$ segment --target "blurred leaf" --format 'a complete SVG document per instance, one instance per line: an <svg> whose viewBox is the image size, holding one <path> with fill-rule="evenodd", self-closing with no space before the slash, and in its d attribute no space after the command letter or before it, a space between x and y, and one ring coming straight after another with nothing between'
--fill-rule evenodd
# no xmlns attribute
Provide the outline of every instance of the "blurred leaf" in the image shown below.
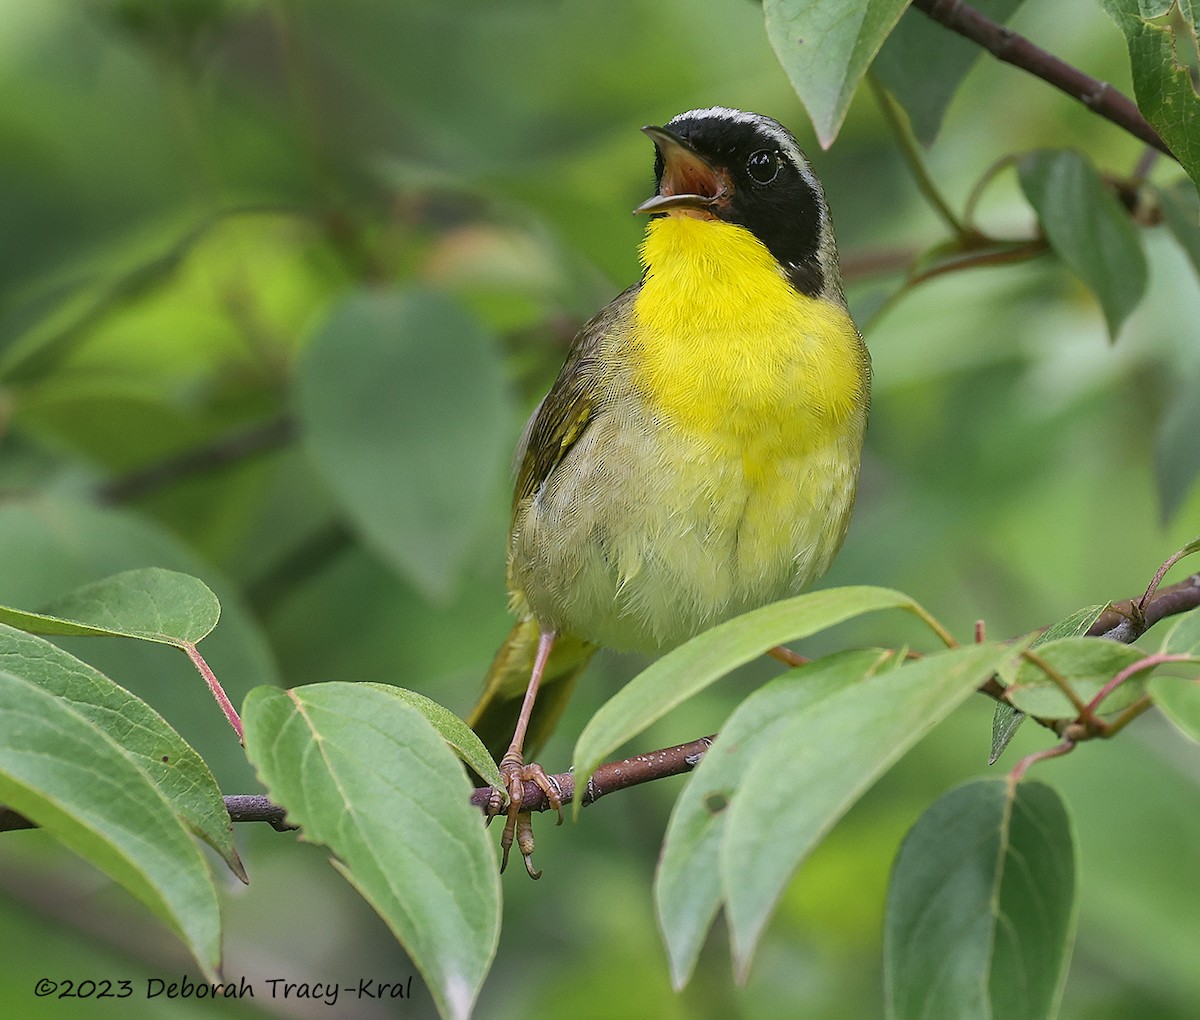
<svg viewBox="0 0 1200 1020"><path fill-rule="evenodd" d="M1147 281L1147 267L1139 235L1125 209L1107 189L1093 165L1081 154L1067 150L1042 150L1026 156L1019 164L1019 177L1024 193L1035 209L1049 245L1095 294L1102 306L1111 338L1115 339L1124 320L1142 298Z"/></svg>
<svg viewBox="0 0 1200 1020"><path fill-rule="evenodd" d="M433 726L442 738L477 775L492 786L503 788L504 784L495 761L474 731L459 717L438 703L419 693L391 685L378 683L368 683L363 686L378 689L400 699L421 713Z"/></svg>
<svg viewBox="0 0 1200 1020"><path fill-rule="evenodd" d="M1077 867L1072 824L1060 796L1049 786L1028 782L1012 787L1003 780L975 781L945 794L926 811L906 837L897 858L889 888L885 927L885 980L888 1020L940 1017L988 1020L1042 1020L1056 1015L1072 947L1076 918Z"/></svg>
<svg viewBox="0 0 1200 1020"><path fill-rule="evenodd" d="M1178 379L1162 413L1155 442L1155 472L1163 519L1170 519L1182 506L1200 474L1200 442L1195 441L1200 432L1200 365L1195 365Z"/></svg>
<svg viewBox="0 0 1200 1020"><path fill-rule="evenodd" d="M212 632L220 616L220 605L215 595L202 581L185 574L160 568L145 568L127 571L84 586L46 606L43 613L31 613L0 606L0 621L27 632L40 634L125 636L177 646L194 644Z"/></svg>
<svg viewBox="0 0 1200 1020"><path fill-rule="evenodd" d="M1200 742L1200 678L1177 677L1166 675L1155 675L1149 682L1147 689L1156 706L1160 708L1165 716L1186 736L1196 742Z"/></svg>
<svg viewBox="0 0 1200 1020"><path fill-rule="evenodd" d="M1034 650L1042 645L1062 638L1083 635L1087 632L1107 607L1102 604L1082 608L1048 627L1034 638L1029 647ZM998 760L1027 716L1006 702L997 702L993 718L992 741L988 764L993 764ZM1015 673L1002 678L1006 686L1014 682ZM1021 664L1018 659L1014 664L1014 669Z"/></svg>
<svg viewBox="0 0 1200 1020"><path fill-rule="evenodd" d="M1191 0L1101 0L1126 37L1137 105L1145 118L1155 128L1196 184L1200 187L1200 101L1188 67L1178 59L1177 51L1187 51L1195 59L1200 21L1200 8Z"/></svg>
<svg viewBox="0 0 1200 1020"><path fill-rule="evenodd" d="M507 470L510 415L502 369L494 344L478 321L452 300L433 291L413 290L353 293L336 306L318 331L301 366L297 398L308 446L348 517L370 543L429 596L444 600L453 593L485 516L490 497Z"/></svg>
<svg viewBox="0 0 1200 1020"><path fill-rule="evenodd" d="M768 38L793 86L807 109L822 147L827 149L836 137L859 82L910 0L765 0L763 5Z"/></svg>
<svg viewBox="0 0 1200 1020"><path fill-rule="evenodd" d="M962 81L983 52L978 45L947 29L919 11L900 18L875 59L872 69L907 112L914 134L926 147L933 144L944 116ZM972 7L998 23L1006 23L1023 0L974 0Z"/></svg>
<svg viewBox="0 0 1200 1020"><path fill-rule="evenodd" d="M302 829L303 839L329 847L335 853L335 866L384 919L423 974L443 1017L468 1017L496 950L500 923L500 885L494 850L487 839L481 814L469 804L471 789L461 764L424 716L401 699L369 685L332 682L286 691L259 687L245 701L246 750L273 798Z"/></svg>
<svg viewBox="0 0 1200 1020"><path fill-rule="evenodd" d="M1180 179L1170 186L1161 188L1158 193L1160 207L1167 227L1183 249L1196 272L1200 275L1200 197L1195 184L1188 180Z"/></svg>
<svg viewBox="0 0 1200 1020"><path fill-rule="evenodd" d="M220 918L216 892L205 860L166 798L125 747L69 703L8 670L0 672L0 712L6 723L0 730L0 800L38 824L57 840L101 870L146 905L179 933L207 976L215 980L220 958Z"/></svg>
<svg viewBox="0 0 1200 1020"><path fill-rule="evenodd" d="M774 740L778 731L811 705L876 672L889 653L877 650L844 652L820 659L775 679L748 697L721 727L721 733L688 780L673 809L655 879L656 907L676 989L688 981L713 918L724 899L720 878L719 852L726 835L727 807L741 786L744 774L757 755Z"/></svg>
<svg viewBox="0 0 1200 1020"><path fill-rule="evenodd" d="M1089 701L1118 673L1146 656L1141 649L1110 640L1094 637L1068 637L1036 647L1037 655L1060 674L1083 702ZM1035 664L1023 660L1018 669L1015 681L1007 690L1011 701L1025 713L1046 718L1074 718L1079 712L1058 686ZM1139 696L1145 684L1145 673L1128 680L1106 697L1099 709L1106 714L1127 706Z"/></svg>
<svg viewBox="0 0 1200 1020"><path fill-rule="evenodd" d="M979 644L937 653L852 685L805 707L778 730L748 766L736 795L731 798L720 853L720 869L735 969L744 980L757 943L791 875L845 812L896 761L972 693L1008 659L1019 652L1019 647Z"/></svg>
<svg viewBox="0 0 1200 1020"><path fill-rule="evenodd" d="M19 677L66 701L72 710L109 735L158 788L188 827L217 851L242 882L248 879L233 843L232 824L216 781L205 762L149 705L111 681L108 677L47 641L0 623L0 669Z"/></svg>
<svg viewBox="0 0 1200 1020"><path fill-rule="evenodd" d="M833 589L809 593L773 603L712 628L660 658L612 697L589 721L577 741L572 762L577 784L582 786L608 754L643 731L674 708L735 669L777 645L807 637L861 614L888 608L914 609L916 603L904 594L887 589L862 586Z"/></svg>

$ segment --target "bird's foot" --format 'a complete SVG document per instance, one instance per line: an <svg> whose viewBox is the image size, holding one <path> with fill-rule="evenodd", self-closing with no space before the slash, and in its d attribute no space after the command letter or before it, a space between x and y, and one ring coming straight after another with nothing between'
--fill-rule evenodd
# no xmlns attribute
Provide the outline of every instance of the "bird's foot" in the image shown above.
<svg viewBox="0 0 1200 1020"><path fill-rule="evenodd" d="M522 757L510 750L501 761L499 767L505 790L494 789L487 810L489 818L501 812L507 794L506 824L500 840L502 851L501 873L507 866L510 849L515 841L524 861L527 872L533 880L541 877L541 872L534 868L532 860L534 841L531 812L522 810L525 782L532 782L540 789L557 815L557 824L561 825L563 820L561 791L553 779L536 763L524 764Z"/></svg>

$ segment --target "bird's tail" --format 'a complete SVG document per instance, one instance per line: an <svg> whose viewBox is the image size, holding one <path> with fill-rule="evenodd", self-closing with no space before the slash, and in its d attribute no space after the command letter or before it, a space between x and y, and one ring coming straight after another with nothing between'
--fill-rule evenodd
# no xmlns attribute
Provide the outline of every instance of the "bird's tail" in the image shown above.
<svg viewBox="0 0 1200 1020"><path fill-rule="evenodd" d="M483 694L466 721L497 761L503 756L512 737L531 674L539 639L538 623L530 616L524 614L518 620L497 653L486 677ZM553 732L578 679L595 651L595 646L568 635L557 635L543 675L524 744L525 760L529 762Z"/></svg>

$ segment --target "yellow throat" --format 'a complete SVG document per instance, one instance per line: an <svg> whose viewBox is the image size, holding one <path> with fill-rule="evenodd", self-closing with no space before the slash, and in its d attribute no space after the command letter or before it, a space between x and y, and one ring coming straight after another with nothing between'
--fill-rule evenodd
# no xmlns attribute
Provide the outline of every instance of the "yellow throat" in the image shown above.
<svg viewBox="0 0 1200 1020"><path fill-rule="evenodd" d="M761 455L769 456L783 446L790 450L824 445L847 421L865 418L868 357L847 310L840 301L804 296L793 287L768 249L747 229L726 222L687 215L669 215L651 220L640 253L647 272L636 306L636 326L629 341L634 382L667 421L688 431L744 441L752 435Z"/></svg>

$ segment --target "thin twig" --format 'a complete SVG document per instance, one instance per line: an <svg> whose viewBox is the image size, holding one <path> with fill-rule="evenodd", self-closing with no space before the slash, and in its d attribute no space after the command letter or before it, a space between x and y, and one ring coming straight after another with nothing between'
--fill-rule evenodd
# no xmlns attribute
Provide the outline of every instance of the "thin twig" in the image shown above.
<svg viewBox="0 0 1200 1020"><path fill-rule="evenodd" d="M908 165L913 179L923 196L956 236L963 236L972 232L959 218L942 195L929 172L911 129L902 117L897 103L882 85L874 74L868 74L868 80L879 107Z"/></svg>
<svg viewBox="0 0 1200 1020"><path fill-rule="evenodd" d="M1135 604L1143 600L1144 596L1112 603L1106 611L1100 615L1087 632L1087 636L1100 636L1130 644L1153 625L1165 617L1179 614L1200 606L1200 571L1166 588L1157 588L1149 599L1141 607L1142 623L1135 626Z"/></svg>
<svg viewBox="0 0 1200 1020"><path fill-rule="evenodd" d="M141 497L192 476L218 470L231 463L242 461L259 454L275 450L293 441L296 436L296 425L290 417L285 415L224 436L164 460L136 470L99 486L96 496L101 502L118 503Z"/></svg>
<svg viewBox="0 0 1200 1020"><path fill-rule="evenodd" d="M581 804L586 807L609 793L661 779L686 773L695 768L716 737L711 735L674 746L598 766L589 780ZM522 811L544 811L551 808L543 791L534 782L525 782ZM548 777L560 790L563 804L572 802L575 791L575 777L571 771ZM472 794L471 803L482 810L486 808L491 798L492 787L480 787Z"/></svg>
<svg viewBox="0 0 1200 1020"><path fill-rule="evenodd" d="M978 44L996 57L1036 76L1085 105L1088 109L1122 128L1166 155L1176 158L1159 134L1145 119L1133 100L1108 84L1092 77L1037 46L1028 39L990 19L960 0L913 0L912 5L937 22Z"/></svg>

